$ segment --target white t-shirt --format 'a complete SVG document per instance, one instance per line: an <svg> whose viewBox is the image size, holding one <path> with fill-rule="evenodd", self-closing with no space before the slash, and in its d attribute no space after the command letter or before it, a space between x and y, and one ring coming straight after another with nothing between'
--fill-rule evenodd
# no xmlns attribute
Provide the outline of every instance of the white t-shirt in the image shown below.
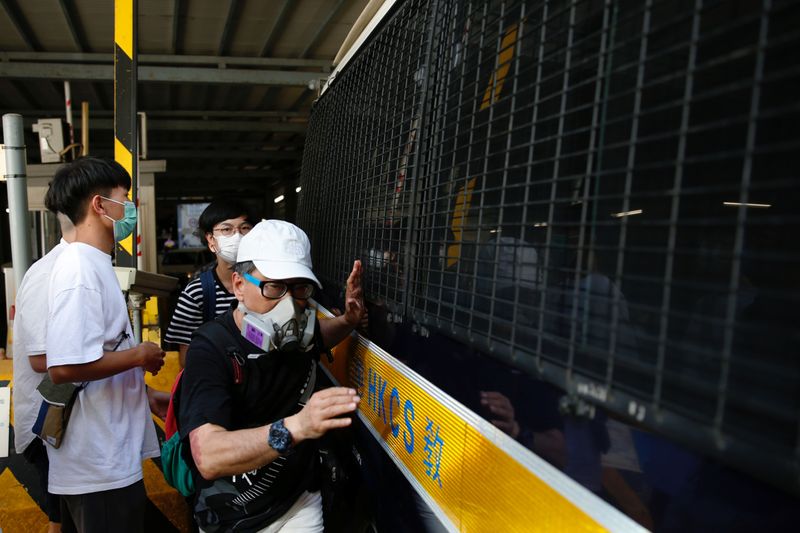
<svg viewBox="0 0 800 533"><path fill-rule="evenodd" d="M59 449L48 446L49 469L49 492L56 494L81 494L124 488L142 479L142 460L159 455L158 444L146 397L143 368L134 368L108 378L89 382L79 394L74 406L65 436ZM47 351L48 367L95 362L107 351L124 350L134 347L128 313L109 255L85 243L76 242L68 246L55 263L49 287L49 325L47 335Z"/></svg>
<svg viewBox="0 0 800 533"><path fill-rule="evenodd" d="M32 427L36 419L42 398L36 389L46 374L33 371L28 357L45 354L48 307L48 290L50 275L55 261L68 245L63 239L58 245L42 258L31 266L25 274L16 297L16 314L13 327L13 368L14 441L16 453L22 453L35 438Z"/></svg>

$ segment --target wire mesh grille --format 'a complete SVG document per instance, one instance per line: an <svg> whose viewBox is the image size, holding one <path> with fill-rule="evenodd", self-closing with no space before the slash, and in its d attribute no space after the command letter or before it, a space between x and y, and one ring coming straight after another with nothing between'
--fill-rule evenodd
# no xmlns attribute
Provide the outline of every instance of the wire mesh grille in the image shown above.
<svg viewBox="0 0 800 533"><path fill-rule="evenodd" d="M800 470L800 373L797 358L800 341L800 269L798 148L800 144L800 106L797 102L800 7L791 1L736 2L700 0L404 1L315 105L304 157L300 222L314 241L316 269L328 283L341 285L355 256L367 266L366 293L404 319L426 324L613 409L797 489Z"/></svg>

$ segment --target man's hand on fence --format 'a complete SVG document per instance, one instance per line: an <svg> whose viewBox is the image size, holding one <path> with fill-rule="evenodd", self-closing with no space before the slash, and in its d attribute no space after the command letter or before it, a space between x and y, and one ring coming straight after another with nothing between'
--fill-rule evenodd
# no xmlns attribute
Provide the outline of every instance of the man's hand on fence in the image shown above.
<svg viewBox="0 0 800 533"><path fill-rule="evenodd" d="M286 418L284 424L291 433L295 444L308 439L317 439L330 430L345 427L351 424L351 418L344 416L355 411L360 400L354 389L342 387L333 387L314 393L301 411L295 415Z"/></svg>

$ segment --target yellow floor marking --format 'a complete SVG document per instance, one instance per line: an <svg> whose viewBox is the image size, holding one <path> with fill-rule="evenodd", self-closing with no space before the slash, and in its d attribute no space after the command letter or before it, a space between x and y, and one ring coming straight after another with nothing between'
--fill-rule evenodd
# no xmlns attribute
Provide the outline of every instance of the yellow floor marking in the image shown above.
<svg viewBox="0 0 800 533"><path fill-rule="evenodd" d="M0 381L4 381L11 380L13 375L13 359L0 359Z"/></svg>
<svg viewBox="0 0 800 533"><path fill-rule="evenodd" d="M0 529L5 533L30 533L38 531L47 531L48 518L9 469L5 469L0 475L0 494L2 494L2 504L0 504Z"/></svg>
<svg viewBox="0 0 800 533"><path fill-rule="evenodd" d="M163 474L156 464L151 460L147 460L143 462L143 472L146 491L149 499L161 512L179 531L189 533L189 518L187 506L184 498L174 489L168 485L164 479Z"/></svg>

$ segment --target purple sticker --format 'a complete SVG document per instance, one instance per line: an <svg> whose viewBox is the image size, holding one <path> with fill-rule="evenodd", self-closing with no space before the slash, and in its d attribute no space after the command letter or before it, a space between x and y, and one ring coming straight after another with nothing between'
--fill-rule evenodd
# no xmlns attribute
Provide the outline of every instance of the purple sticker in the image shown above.
<svg viewBox="0 0 800 533"><path fill-rule="evenodd" d="M262 347L263 339L264 335L262 331L259 330L251 324L246 324L245 335L244 335L247 340L259 347Z"/></svg>

